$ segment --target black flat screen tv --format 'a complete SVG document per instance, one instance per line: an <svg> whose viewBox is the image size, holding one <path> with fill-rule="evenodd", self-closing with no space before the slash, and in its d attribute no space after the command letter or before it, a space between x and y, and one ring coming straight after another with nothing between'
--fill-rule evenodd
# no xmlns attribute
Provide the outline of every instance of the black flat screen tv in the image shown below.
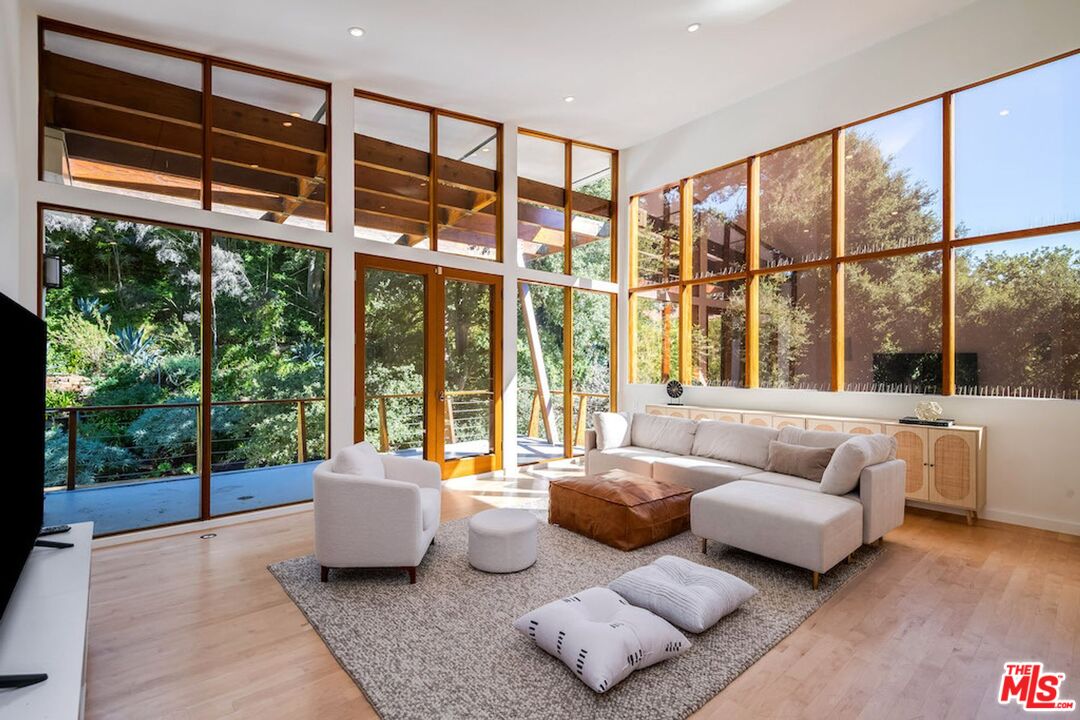
<svg viewBox="0 0 1080 720"><path fill-rule="evenodd" d="M9 340L6 355L9 401L5 411L10 416L5 424L7 435L6 469L0 505L0 622L42 525L44 498L44 443L46 338L44 321L6 296L0 293L0 324Z"/></svg>

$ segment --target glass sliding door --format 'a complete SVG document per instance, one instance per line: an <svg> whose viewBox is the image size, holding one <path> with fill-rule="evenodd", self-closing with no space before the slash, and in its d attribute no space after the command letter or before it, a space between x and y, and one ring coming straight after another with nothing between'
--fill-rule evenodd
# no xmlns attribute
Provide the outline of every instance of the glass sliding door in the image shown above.
<svg viewBox="0 0 1080 720"><path fill-rule="evenodd" d="M520 283L518 289L518 320L517 361L518 379L517 408L518 460L521 465L564 457L565 410L564 364L565 288L535 283Z"/></svg>
<svg viewBox="0 0 1080 720"><path fill-rule="evenodd" d="M427 275L368 266L358 278L361 285L364 332L362 336L364 386L362 412L364 435L379 451L410 457L425 457L426 418L425 409L426 317Z"/></svg>
<svg viewBox="0 0 1080 720"><path fill-rule="evenodd" d="M500 377L501 279L495 276L385 258L357 255L357 353L358 391L356 436L375 445L378 450L405 456L423 457L441 464L444 478L490 471L501 464L501 382Z"/></svg>
<svg viewBox="0 0 1080 720"><path fill-rule="evenodd" d="M607 293L572 289L572 360L571 369L572 383L571 410L573 414L571 432L573 455L584 454L585 434L587 429L593 429L593 413L610 411L613 407L613 389L615 378L612 361L612 320L615 310L615 296Z"/></svg>
<svg viewBox="0 0 1080 720"><path fill-rule="evenodd" d="M200 322L201 312L200 231L139 223L102 216L46 209L42 217L44 255L60 264L62 283L43 292L42 313L47 325L45 525L93 521L95 534L101 535L199 519L202 493L199 474Z"/></svg>
<svg viewBox="0 0 1080 720"><path fill-rule="evenodd" d="M447 278L443 286L444 313L443 388L440 392L442 419L445 432L444 460L455 460L494 454L494 404L495 392L491 340L493 336L492 319L492 284Z"/></svg>
<svg viewBox="0 0 1080 720"><path fill-rule="evenodd" d="M210 515L219 515L308 500L312 497L311 468L326 457L326 391L328 251L236 237L213 236L211 269L214 313L204 320L209 323L211 376L210 447L211 494Z"/></svg>

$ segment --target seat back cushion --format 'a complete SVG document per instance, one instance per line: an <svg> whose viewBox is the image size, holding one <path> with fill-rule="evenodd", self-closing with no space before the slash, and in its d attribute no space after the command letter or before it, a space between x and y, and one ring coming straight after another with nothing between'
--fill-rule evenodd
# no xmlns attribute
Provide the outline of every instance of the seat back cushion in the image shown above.
<svg viewBox="0 0 1080 720"><path fill-rule="evenodd" d="M679 455L690 455L698 423L689 419L639 413L634 413L631 423L631 445L663 451Z"/></svg>
<svg viewBox="0 0 1080 720"><path fill-rule="evenodd" d="M778 441L785 443L813 447L821 447L836 448L841 444L856 435L840 432L816 431L806 430L792 426L786 426L779 431Z"/></svg>
<svg viewBox="0 0 1080 720"><path fill-rule="evenodd" d="M628 412L598 412L593 415L596 434L596 446L598 450L603 450L629 446L631 442L631 430L632 414Z"/></svg>
<svg viewBox="0 0 1080 720"><path fill-rule="evenodd" d="M721 421L704 420L699 422L692 450L694 456L711 458L764 469L769 456L769 442L778 439L779 431L771 428Z"/></svg>
<svg viewBox="0 0 1080 720"><path fill-rule="evenodd" d="M333 462L333 471L338 474L351 475L369 479L386 479L385 471L382 461L374 447L369 443L364 441L354 445L343 448L335 455Z"/></svg>
<svg viewBox="0 0 1080 720"><path fill-rule="evenodd" d="M690 647L690 642L671 624L647 610L632 605L609 588L595 587L552 602L525 614L513 622L515 629L530 638L542 649L563 662L579 679L596 692L603 693L627 677L634 671L682 654Z"/></svg>
<svg viewBox="0 0 1080 720"><path fill-rule="evenodd" d="M821 448L790 444L778 441L771 441L769 445L769 451L768 462L765 467L765 471L779 473L807 479L816 482L821 482L822 477L836 450L827 447Z"/></svg>
<svg viewBox="0 0 1080 720"><path fill-rule="evenodd" d="M649 610L687 632L701 633L758 593L755 588L734 575L675 556L662 556L652 563L628 572L615 579L608 586L633 605Z"/></svg>
<svg viewBox="0 0 1080 720"><path fill-rule="evenodd" d="M838 446L821 479L821 491L836 495L844 495L851 492L858 486L859 478L864 468L896 458L896 442L895 438L882 434L855 435Z"/></svg>

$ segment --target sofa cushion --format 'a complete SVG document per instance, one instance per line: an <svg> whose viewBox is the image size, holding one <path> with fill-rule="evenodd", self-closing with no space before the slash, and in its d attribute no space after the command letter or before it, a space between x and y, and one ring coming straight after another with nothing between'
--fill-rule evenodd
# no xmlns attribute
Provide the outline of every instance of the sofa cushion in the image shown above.
<svg viewBox="0 0 1080 720"><path fill-rule="evenodd" d="M441 500L439 489L431 488L419 488L421 505L422 523L422 528L425 532L434 525L439 525L440 504Z"/></svg>
<svg viewBox="0 0 1080 720"><path fill-rule="evenodd" d="M596 434L596 449L603 450L631 445L631 428L632 414L628 412L615 413L611 412L598 412L593 414Z"/></svg>
<svg viewBox="0 0 1080 720"><path fill-rule="evenodd" d="M652 478L686 486L697 492L736 480L747 475L760 472L760 468L724 461L693 456L674 456L655 460L652 466Z"/></svg>
<svg viewBox="0 0 1080 720"><path fill-rule="evenodd" d="M896 439L879 433L870 435L856 435L838 446L821 479L821 491L836 495L844 495L854 490L858 485L860 475L864 468L896 458Z"/></svg>
<svg viewBox="0 0 1080 720"><path fill-rule="evenodd" d="M775 439L785 443L813 447L837 448L840 444L855 436L852 434L837 432L804 430L793 426L786 426L779 431L779 436Z"/></svg>
<svg viewBox="0 0 1080 720"><path fill-rule="evenodd" d="M378 453L370 443L364 441L341 449L335 456L333 462L333 471L338 474L351 475L367 479L386 479L384 467Z"/></svg>
<svg viewBox="0 0 1080 720"><path fill-rule="evenodd" d="M690 642L671 624L647 610L632 605L608 588L594 587L545 605L527 613L513 622L515 629L533 640L539 647L564 663L574 675L596 692L602 693L614 686L635 671L681 654L690 648Z"/></svg>
<svg viewBox="0 0 1080 720"><path fill-rule="evenodd" d="M676 457L670 453L643 447L630 446L601 451L595 449L589 452L587 460L589 474L594 475L603 473L614 469L621 469L649 477L653 476L653 464L662 459Z"/></svg>
<svg viewBox="0 0 1080 720"><path fill-rule="evenodd" d="M681 453L727 461L763 469L767 463L769 442L778 439L779 432L775 429L730 422L705 420L700 422L694 438L693 452Z"/></svg>
<svg viewBox="0 0 1080 720"><path fill-rule="evenodd" d="M811 492L820 493L820 483L803 478L785 474L773 472L758 472L758 473L747 475L739 479L803 490ZM858 501L857 496L854 500Z"/></svg>
<svg viewBox="0 0 1080 720"><path fill-rule="evenodd" d="M659 558L652 563L623 574L610 583L609 587L633 605L650 611L685 631L701 633L758 593L756 589L738 577L714 568L707 567L683 558L667 555Z"/></svg>
<svg viewBox="0 0 1080 720"><path fill-rule="evenodd" d="M744 479L697 494L691 499L691 531L695 535L818 572L825 572L862 545L862 506L854 500L819 492L806 492L772 484Z"/></svg>
<svg viewBox="0 0 1080 720"><path fill-rule="evenodd" d="M634 413L631 424L631 432L632 444L639 447L650 448L678 455L690 455L698 422L689 419L639 413Z"/></svg>
<svg viewBox="0 0 1080 720"><path fill-rule="evenodd" d="M764 471L791 475L813 481L819 482L835 451L830 448L821 448L790 444L772 440L769 444L769 458Z"/></svg>

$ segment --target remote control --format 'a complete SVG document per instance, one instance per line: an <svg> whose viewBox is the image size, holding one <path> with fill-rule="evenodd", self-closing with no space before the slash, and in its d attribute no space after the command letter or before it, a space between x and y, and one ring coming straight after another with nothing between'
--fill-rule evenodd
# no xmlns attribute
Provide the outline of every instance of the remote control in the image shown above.
<svg viewBox="0 0 1080 720"><path fill-rule="evenodd" d="M55 525L43 527L39 533L39 536L44 536L58 534L66 532L70 530L70 526L65 524L66 525Z"/></svg>

